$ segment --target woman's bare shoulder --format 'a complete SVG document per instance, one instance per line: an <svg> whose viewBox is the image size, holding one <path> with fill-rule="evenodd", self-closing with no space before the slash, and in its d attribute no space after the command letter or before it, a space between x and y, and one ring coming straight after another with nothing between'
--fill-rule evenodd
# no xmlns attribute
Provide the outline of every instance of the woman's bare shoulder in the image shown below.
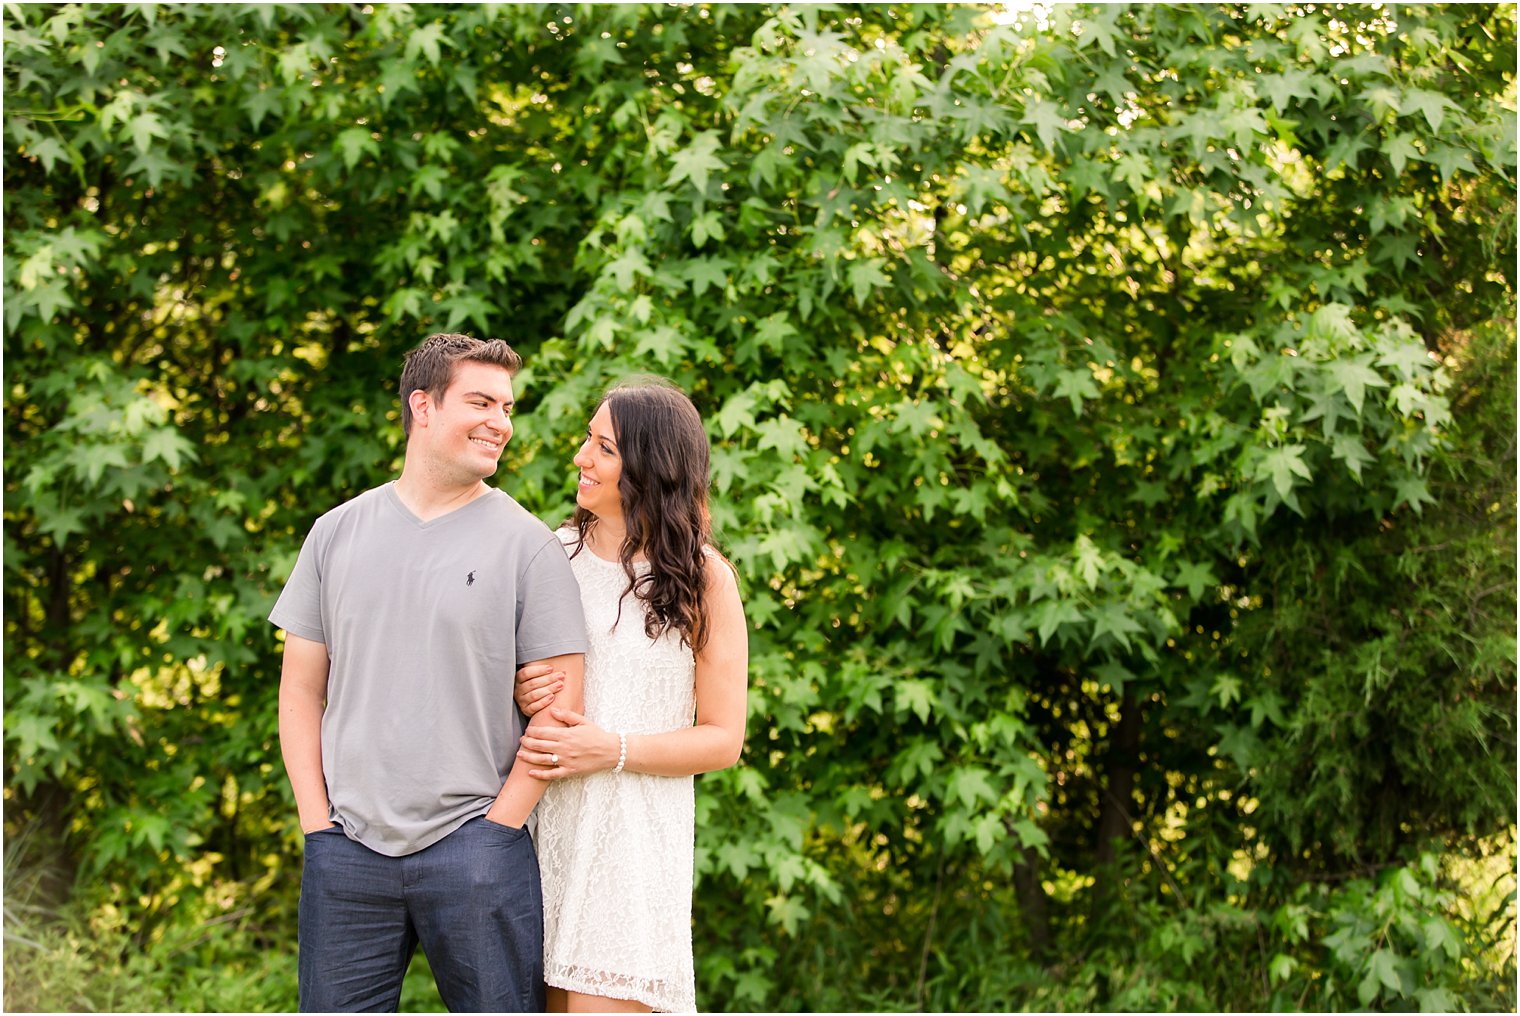
<svg viewBox="0 0 1520 1016"><path fill-rule="evenodd" d="M737 568L712 545L704 546L704 572L709 591L713 593L722 593L728 590L738 592Z"/></svg>

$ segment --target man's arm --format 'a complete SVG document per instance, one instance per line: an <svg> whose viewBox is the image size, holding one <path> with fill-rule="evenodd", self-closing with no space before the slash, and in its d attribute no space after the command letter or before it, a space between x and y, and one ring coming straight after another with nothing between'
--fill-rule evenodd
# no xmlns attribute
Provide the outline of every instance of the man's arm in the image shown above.
<svg viewBox="0 0 1520 1016"><path fill-rule="evenodd" d="M304 833L330 827L329 802L323 769L321 745L321 721L325 706L329 667L329 655L323 643L303 638L286 631L279 696L279 735L283 760L296 801L300 826Z"/></svg>
<svg viewBox="0 0 1520 1016"><path fill-rule="evenodd" d="M529 776L527 765L517 763L515 759L504 786L485 817L492 822L516 828L522 827L546 789L546 784ZM564 688L555 695L556 702L564 703L578 712L583 708L583 687L584 655L578 653L556 656L533 662L547 664L564 674ZM551 714L552 710L541 710L530 719L529 728L565 725Z"/></svg>

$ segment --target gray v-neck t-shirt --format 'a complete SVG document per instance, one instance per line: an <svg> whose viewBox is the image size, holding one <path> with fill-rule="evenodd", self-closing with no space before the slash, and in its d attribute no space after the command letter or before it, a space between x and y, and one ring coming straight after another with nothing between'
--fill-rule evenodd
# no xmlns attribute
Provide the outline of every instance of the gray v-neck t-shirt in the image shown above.
<svg viewBox="0 0 1520 1016"><path fill-rule="evenodd" d="M527 661L586 651L579 587L557 537L511 497L495 488L440 518L424 522L411 513L388 482L328 512L316 521L269 619L288 632L326 645L330 661L326 704L321 726L322 760L333 820L352 838L382 854L398 857L424 849L488 810L501 789L516 753L524 722L512 699L515 669Z"/></svg>

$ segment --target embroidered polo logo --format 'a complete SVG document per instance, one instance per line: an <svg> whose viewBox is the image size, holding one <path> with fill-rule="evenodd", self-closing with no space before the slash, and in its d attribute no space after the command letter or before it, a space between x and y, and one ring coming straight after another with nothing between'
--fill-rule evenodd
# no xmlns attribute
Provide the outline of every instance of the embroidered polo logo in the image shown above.
<svg viewBox="0 0 1520 1016"><path fill-rule="evenodd" d="M472 586L475 580L475 572L471 571L467 576L466 581L466 586Z"/></svg>

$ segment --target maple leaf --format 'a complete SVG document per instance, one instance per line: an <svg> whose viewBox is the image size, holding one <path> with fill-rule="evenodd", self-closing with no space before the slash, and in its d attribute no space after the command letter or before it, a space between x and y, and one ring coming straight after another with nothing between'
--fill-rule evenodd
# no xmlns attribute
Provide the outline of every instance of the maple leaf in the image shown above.
<svg viewBox="0 0 1520 1016"><path fill-rule="evenodd" d="M339 153L346 169L351 170L365 154L378 155L379 146L368 127L354 126L341 131L333 143L333 149Z"/></svg>
<svg viewBox="0 0 1520 1016"><path fill-rule="evenodd" d="M1376 362L1381 366L1393 367L1406 381L1427 372L1435 365L1431 354L1424 341L1416 337L1412 337L1379 354Z"/></svg>
<svg viewBox="0 0 1520 1016"><path fill-rule="evenodd" d="M890 286L892 281L882 270L883 260L878 258L863 258L853 262L847 272L856 305L863 307L873 290Z"/></svg>
<svg viewBox="0 0 1520 1016"><path fill-rule="evenodd" d="M184 181L189 178L192 172L190 166L180 160L172 159L156 148L138 152L126 170L128 174L145 174L150 186L158 187L166 177Z"/></svg>
<svg viewBox="0 0 1520 1016"><path fill-rule="evenodd" d="M55 137L45 137L40 140L27 146L26 154L37 159L42 163L45 173L51 173L53 165L60 159L72 160L73 156L68 148Z"/></svg>
<svg viewBox="0 0 1520 1016"><path fill-rule="evenodd" d="M1405 503L1419 515L1423 513L1422 505L1435 503L1435 499L1430 495L1426 482L1420 475L1407 474L1395 480L1395 507Z"/></svg>
<svg viewBox="0 0 1520 1016"><path fill-rule="evenodd" d="M377 87L383 106L387 107L404 92L419 93L417 68L413 63L393 60L385 63L379 76Z"/></svg>
<svg viewBox="0 0 1520 1016"><path fill-rule="evenodd" d="M946 798L951 801L958 799L968 807L975 808L983 804L994 804L1001 795L991 782L991 774L987 769L977 766L956 767L947 780Z"/></svg>
<svg viewBox="0 0 1520 1016"><path fill-rule="evenodd" d="M1140 633L1144 630L1143 626L1133 618L1131 612L1124 604L1117 602L1109 602L1097 609L1093 615L1093 630L1089 643L1089 648L1097 643L1102 636L1110 636L1126 650L1130 649L1129 635Z"/></svg>
<svg viewBox="0 0 1520 1016"><path fill-rule="evenodd" d="M1080 417L1083 412L1083 400L1098 398L1100 394L1091 371L1085 368L1061 370L1058 376L1053 394L1057 396L1065 396L1069 398L1074 415Z"/></svg>
<svg viewBox="0 0 1520 1016"><path fill-rule="evenodd" d="M1173 580L1172 585L1186 588L1191 599L1195 601L1201 600L1205 591L1219 583L1217 577L1207 562L1197 563L1183 559L1179 563L1177 573Z"/></svg>
<svg viewBox="0 0 1520 1016"><path fill-rule="evenodd" d="M1432 132L1439 132L1445 120L1447 110L1458 108L1445 95L1422 89L1415 88L1405 91L1402 106L1405 113L1422 113Z"/></svg>
<svg viewBox="0 0 1520 1016"><path fill-rule="evenodd" d="M1046 601L1037 612L1037 630L1042 644L1049 645L1052 636L1061 625L1080 622L1083 618L1079 607L1075 602L1063 599Z"/></svg>
<svg viewBox="0 0 1520 1016"><path fill-rule="evenodd" d="M405 50L405 55L408 60L414 60L420 52L431 66L437 66L441 58L441 47L447 45L452 46L452 42L444 36L444 26L440 23L435 22L408 32Z"/></svg>
<svg viewBox="0 0 1520 1016"><path fill-rule="evenodd" d="M481 294L473 292L460 292L440 301L439 309L448 313L446 330L454 330L467 321L473 322L483 330L488 330L491 315L500 313L500 308Z"/></svg>
<svg viewBox="0 0 1520 1016"><path fill-rule="evenodd" d="M1373 354L1364 354L1354 358L1331 361L1326 368L1339 387L1345 394L1357 415L1361 415L1365 389L1369 387L1386 387L1387 383L1370 365Z"/></svg>
<svg viewBox="0 0 1520 1016"><path fill-rule="evenodd" d="M1395 172L1401 174L1410 159L1421 159L1421 153L1414 143L1414 135L1397 134L1383 145L1383 151Z"/></svg>
<svg viewBox="0 0 1520 1016"><path fill-rule="evenodd" d="M1026 114L1022 122L1033 126L1042 145L1048 150L1052 149L1060 133L1066 129L1066 118L1062 115L1060 107L1054 103L1044 99L1039 99L1026 107Z"/></svg>
<svg viewBox="0 0 1520 1016"><path fill-rule="evenodd" d="M171 471L177 471L182 461L197 461L197 455L194 445L175 428L170 427L157 429L151 432L143 442L142 451L142 461L146 463L156 459L164 462Z"/></svg>
<svg viewBox="0 0 1520 1016"><path fill-rule="evenodd" d="M1302 445L1294 444L1275 449L1265 455L1255 471L1258 479L1269 478L1280 496L1285 500L1291 495L1294 485L1293 477L1297 476L1307 480L1312 478L1312 473L1307 465L1303 461L1303 456L1307 449Z"/></svg>
<svg viewBox="0 0 1520 1016"><path fill-rule="evenodd" d="M165 139L170 136L169 131L159 116L150 110L131 116L126 128L139 152L145 152L151 147L154 138Z"/></svg>
<svg viewBox="0 0 1520 1016"><path fill-rule="evenodd" d="M97 486L106 469L111 468L125 468L129 465L126 446L118 444L90 444L79 449L79 462L75 464L75 472L84 477L90 486Z"/></svg>
<svg viewBox="0 0 1520 1016"><path fill-rule="evenodd" d="M1459 171L1474 173L1478 171L1468 151L1457 146L1436 141L1426 159L1440 170L1443 183L1447 183Z"/></svg>
<svg viewBox="0 0 1520 1016"><path fill-rule="evenodd" d="M727 164L715 153L722 147L717 131L702 131L689 146L674 153L672 159L673 167L665 181L665 186L672 186L687 179L698 192L705 193L709 179L709 174L727 169Z"/></svg>
<svg viewBox="0 0 1520 1016"><path fill-rule="evenodd" d="M710 286L722 291L728 284L727 272L732 263L720 257L704 257L692 259L686 264L683 276L691 283L693 296L698 296Z"/></svg>
<svg viewBox="0 0 1520 1016"><path fill-rule="evenodd" d="M635 248L630 248L621 253L618 258L608 264L604 270L613 278L619 289L625 292L631 291L635 276L649 276L652 270L648 260L641 251Z"/></svg>
<svg viewBox="0 0 1520 1016"><path fill-rule="evenodd" d="M1291 68L1279 73L1262 75L1255 82L1257 88L1267 95L1277 113L1281 113L1299 104L1306 93L1311 76L1308 72L1297 68Z"/></svg>
<svg viewBox="0 0 1520 1016"><path fill-rule="evenodd" d="M259 89L250 89L242 104L242 108L247 112L253 129L257 132L265 117L271 112L281 109L283 105L281 95L276 88L266 87Z"/></svg>
<svg viewBox="0 0 1520 1016"><path fill-rule="evenodd" d="M932 686L925 681L917 679L907 679L897 683L895 690L896 709L911 711L919 718L920 722L927 723L935 704L936 697Z"/></svg>
<svg viewBox="0 0 1520 1016"><path fill-rule="evenodd" d="M773 449L787 459L806 453L809 446L801 426L797 421L784 414L764 421L755 428L760 437L756 447L761 450Z"/></svg>
<svg viewBox="0 0 1520 1016"><path fill-rule="evenodd" d="M1375 461L1375 457L1368 452L1358 436L1351 434L1342 433L1336 435L1332 443L1332 457L1343 462L1356 478L1360 481L1362 466Z"/></svg>
<svg viewBox="0 0 1520 1016"><path fill-rule="evenodd" d="M783 311L768 316L761 321L756 331L756 343L777 353L781 352L788 338L795 336L799 333L787 319L787 315Z"/></svg>

